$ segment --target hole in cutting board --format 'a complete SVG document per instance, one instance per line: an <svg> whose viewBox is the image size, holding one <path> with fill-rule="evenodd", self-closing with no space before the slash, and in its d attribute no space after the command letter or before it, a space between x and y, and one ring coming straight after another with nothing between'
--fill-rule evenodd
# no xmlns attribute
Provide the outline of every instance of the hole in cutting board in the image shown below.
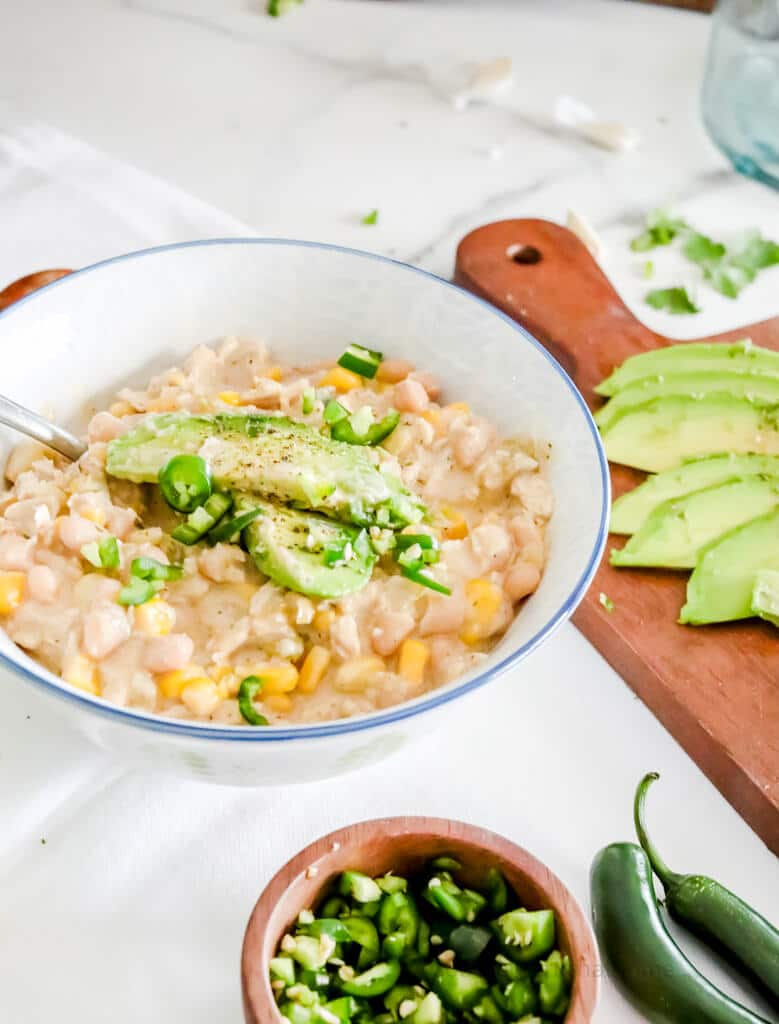
<svg viewBox="0 0 779 1024"><path fill-rule="evenodd" d="M531 265L539 263L544 258L541 252L536 246L521 244L515 244L508 247L506 251L507 257L514 262L523 265Z"/></svg>

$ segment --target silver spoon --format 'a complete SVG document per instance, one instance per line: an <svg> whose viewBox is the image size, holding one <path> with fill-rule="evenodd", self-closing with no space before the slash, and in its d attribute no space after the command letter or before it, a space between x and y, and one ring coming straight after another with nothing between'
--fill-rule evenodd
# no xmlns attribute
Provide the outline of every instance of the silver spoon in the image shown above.
<svg viewBox="0 0 779 1024"><path fill-rule="evenodd" d="M6 397L0 395L0 422L46 445L67 458L75 462L86 450L86 445L78 438L72 434Z"/></svg>
<svg viewBox="0 0 779 1024"><path fill-rule="evenodd" d="M69 459L76 461L86 450L86 445L75 436L7 398L0 395L0 422L48 446ZM67 269L52 269L31 274L13 282L0 292L0 312L4 309L42 287L72 273Z"/></svg>

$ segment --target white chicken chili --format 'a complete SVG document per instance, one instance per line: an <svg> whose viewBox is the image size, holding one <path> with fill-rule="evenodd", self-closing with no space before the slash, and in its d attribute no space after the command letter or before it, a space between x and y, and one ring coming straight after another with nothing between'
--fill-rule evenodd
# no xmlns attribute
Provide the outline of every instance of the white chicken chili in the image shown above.
<svg viewBox="0 0 779 1024"><path fill-rule="evenodd" d="M9 488L0 497L0 621L11 639L66 682L113 703L166 716L244 726L332 720L396 705L459 677L486 656L539 583L545 562L545 531L554 506L545 471L546 447L522 438L500 439L492 425L460 401L448 402L433 377L408 363L353 344L336 363L291 367L273 363L261 342L229 337L216 348L199 346L183 365L153 378L146 390L124 389L113 405L90 420L87 452L72 465L31 441L17 446L5 468Z"/></svg>

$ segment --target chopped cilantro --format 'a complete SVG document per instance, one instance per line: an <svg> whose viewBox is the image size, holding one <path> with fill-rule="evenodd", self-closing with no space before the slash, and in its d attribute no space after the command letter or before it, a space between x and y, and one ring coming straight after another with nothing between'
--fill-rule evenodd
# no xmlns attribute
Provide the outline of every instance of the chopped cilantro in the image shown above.
<svg viewBox="0 0 779 1024"><path fill-rule="evenodd" d="M704 267L704 277L710 283L712 287L726 297L733 299L737 298L740 291L746 282L744 275L720 265Z"/></svg>
<svg viewBox="0 0 779 1024"><path fill-rule="evenodd" d="M646 252L658 246L669 245L681 231L685 230L688 226L684 219L671 217L666 211L656 210L647 217L647 229L630 242L630 248L636 252Z"/></svg>
<svg viewBox="0 0 779 1024"><path fill-rule="evenodd" d="M644 262L642 270L643 277L646 279L652 278L654 274L654 264L652 260L648 260Z"/></svg>
<svg viewBox="0 0 779 1024"><path fill-rule="evenodd" d="M599 602L608 613L612 613L615 608L615 603L604 593L602 591L599 595Z"/></svg>
<svg viewBox="0 0 779 1024"><path fill-rule="evenodd" d="M758 233L749 238L745 244L731 256L731 262L748 275L751 281L757 271L779 264L779 244L764 238Z"/></svg>
<svg viewBox="0 0 779 1024"><path fill-rule="evenodd" d="M663 310L673 315L692 314L700 312L699 308L693 303L684 287L673 287L671 288L653 290L647 294L645 300L647 304L658 310Z"/></svg>
<svg viewBox="0 0 779 1024"><path fill-rule="evenodd" d="M707 236L696 232L691 232L687 237L682 250L686 258L693 262L700 264L706 264L720 261L726 253L726 248L723 244L716 242Z"/></svg>
<svg viewBox="0 0 779 1024"><path fill-rule="evenodd" d="M373 209L360 220L363 225L373 225L377 224L379 216L379 209Z"/></svg>
<svg viewBox="0 0 779 1024"><path fill-rule="evenodd" d="M302 4L305 0L268 0L267 9L267 13L273 17L278 17L286 13L295 6Z"/></svg>

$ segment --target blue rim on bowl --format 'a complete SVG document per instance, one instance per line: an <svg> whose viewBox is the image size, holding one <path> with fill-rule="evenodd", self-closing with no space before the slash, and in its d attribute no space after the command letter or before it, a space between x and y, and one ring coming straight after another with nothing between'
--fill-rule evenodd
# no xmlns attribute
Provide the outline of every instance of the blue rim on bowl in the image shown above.
<svg viewBox="0 0 779 1024"><path fill-rule="evenodd" d="M598 567L607 539L610 502L610 479L607 461L596 425L582 396L558 361L522 326L491 304L433 273L385 256L338 245L301 240L247 237L199 240L147 248L101 261L76 271L45 286L13 304L0 314L0 319L12 316L20 307L36 300L41 293L67 285L72 279L109 265L160 252L214 245L255 245L304 247L353 255L393 265L435 281L444 287L465 295L492 315L504 321L544 356L559 375L581 408L597 451L603 499L599 526L587 566L563 603L533 636L498 664L462 683L449 684L424 696L381 712L325 723L257 730L238 727L178 721L116 706L72 689L49 673L33 671L0 652L0 666L21 675L38 687L61 699L85 706L91 711L124 724L130 724L158 732L207 740L262 743L322 738L362 731L393 724L444 705L476 689L522 660L569 618L583 597Z"/></svg>

